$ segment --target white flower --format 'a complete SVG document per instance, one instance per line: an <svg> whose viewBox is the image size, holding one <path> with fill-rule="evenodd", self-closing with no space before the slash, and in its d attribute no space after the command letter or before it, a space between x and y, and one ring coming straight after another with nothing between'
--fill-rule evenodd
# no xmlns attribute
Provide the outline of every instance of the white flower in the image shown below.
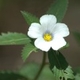
<svg viewBox="0 0 80 80"><path fill-rule="evenodd" d="M63 37L65 37L69 35L69 30L66 24L62 23L56 23L57 21L56 17L53 15L43 15L40 19L40 23L32 23L29 28L28 35L30 37L35 39L34 45L39 49L43 51L48 51L51 47L53 50L57 50L61 48L66 45L66 42Z"/></svg>

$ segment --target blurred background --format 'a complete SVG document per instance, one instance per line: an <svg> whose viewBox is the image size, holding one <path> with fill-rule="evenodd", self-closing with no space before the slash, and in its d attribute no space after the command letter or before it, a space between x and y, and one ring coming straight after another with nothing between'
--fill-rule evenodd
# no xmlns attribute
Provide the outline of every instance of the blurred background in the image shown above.
<svg viewBox="0 0 80 80"><path fill-rule="evenodd" d="M4 33L11 32L17 32L27 34L27 30L28 26L20 12L21 11L27 11L37 16L38 17L42 16L48 9L48 8L52 2L56 1L54 0L0 0L0 35L3 31ZM80 47L76 40L75 39L72 33L72 32L77 31L79 31L80 33L80 0L69 0L69 4L67 12L62 22L65 22L69 27L71 34L66 38L67 42L69 42L70 45L69 48L65 49L61 51L66 58L69 63L73 68L78 67L80 66ZM5 69L12 70L17 69L21 67L22 65L28 62L38 62L40 63L42 59L42 54L41 52L37 53L32 53L26 61L25 63L23 61L21 57L21 51L23 46L0 46L0 70L7 70ZM47 62L49 61L47 60L46 60Z"/></svg>

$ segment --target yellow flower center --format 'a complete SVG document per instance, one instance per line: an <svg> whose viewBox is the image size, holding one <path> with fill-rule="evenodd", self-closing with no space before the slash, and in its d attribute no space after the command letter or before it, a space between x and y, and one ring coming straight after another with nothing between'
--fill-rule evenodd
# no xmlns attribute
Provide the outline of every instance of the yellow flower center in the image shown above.
<svg viewBox="0 0 80 80"><path fill-rule="evenodd" d="M52 35L49 33L45 33L43 37L45 41L49 41L48 42L52 40Z"/></svg>

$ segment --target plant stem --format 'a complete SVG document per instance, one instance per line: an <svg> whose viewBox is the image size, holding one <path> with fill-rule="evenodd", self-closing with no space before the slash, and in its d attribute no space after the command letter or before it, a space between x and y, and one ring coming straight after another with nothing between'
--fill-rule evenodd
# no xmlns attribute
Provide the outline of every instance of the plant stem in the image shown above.
<svg viewBox="0 0 80 80"><path fill-rule="evenodd" d="M34 80L37 80L39 77L44 67L46 59L46 52L44 52L43 55L42 63L40 68L36 76L35 76Z"/></svg>

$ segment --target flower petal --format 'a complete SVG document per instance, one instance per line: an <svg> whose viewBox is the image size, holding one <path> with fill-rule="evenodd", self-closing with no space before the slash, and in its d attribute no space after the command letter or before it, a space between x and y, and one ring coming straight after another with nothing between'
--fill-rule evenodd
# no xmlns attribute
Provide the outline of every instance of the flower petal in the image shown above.
<svg viewBox="0 0 80 80"><path fill-rule="evenodd" d="M37 38L41 36L41 34L35 31L33 31L29 30L27 34L28 34L29 37L33 38Z"/></svg>
<svg viewBox="0 0 80 80"><path fill-rule="evenodd" d="M53 34L55 35L59 35L63 37L65 37L69 35L69 33L70 35L69 30L66 24L62 23L58 23L56 24L55 25L55 29L54 27Z"/></svg>
<svg viewBox="0 0 80 80"><path fill-rule="evenodd" d="M66 40L65 42L64 38L60 37L54 37L54 39L52 41L52 46L53 50L57 50L61 48L66 45Z"/></svg>
<svg viewBox="0 0 80 80"><path fill-rule="evenodd" d="M47 27L53 26L57 21L56 17L53 15L44 15L40 18L40 22L42 26Z"/></svg>
<svg viewBox="0 0 80 80"><path fill-rule="evenodd" d="M29 26L28 36L32 38L36 38L40 36L41 36L41 34L40 29L41 25L37 23L32 23L30 27Z"/></svg>
<svg viewBox="0 0 80 80"><path fill-rule="evenodd" d="M43 51L47 51L46 52L50 49L51 45L50 43L45 41L42 37L40 37L36 39L34 44L35 44L36 47Z"/></svg>
<svg viewBox="0 0 80 80"><path fill-rule="evenodd" d="M29 26L29 30L34 31L40 32L39 31L41 30L39 30L41 26L39 23L32 23L30 27Z"/></svg>

